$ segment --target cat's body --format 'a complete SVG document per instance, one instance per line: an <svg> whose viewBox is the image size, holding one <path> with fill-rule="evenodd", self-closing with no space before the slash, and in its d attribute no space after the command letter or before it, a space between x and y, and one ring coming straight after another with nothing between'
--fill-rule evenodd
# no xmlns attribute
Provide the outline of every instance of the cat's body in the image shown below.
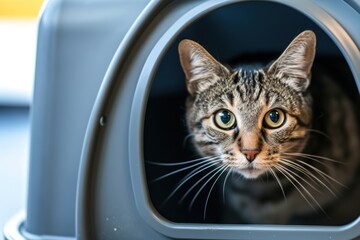
<svg viewBox="0 0 360 240"><path fill-rule="evenodd" d="M182 41L179 47L180 58L186 77L187 88L190 94L187 100L187 124L197 150L204 157L214 157L215 161L219 160L218 173L231 172L224 177L227 184L226 190L222 189L225 198L224 221L243 223L288 223L298 217L308 216L319 211L325 216L333 204L349 200L349 186L354 180L360 160L359 150L360 144L356 119L350 101L334 82L331 76L314 77L310 88L311 69L315 53L315 35L310 31L305 31L296 38L276 61L268 67L253 70L231 69L219 63L199 45L189 40ZM313 99L312 94L322 94L321 100L317 98Z"/></svg>

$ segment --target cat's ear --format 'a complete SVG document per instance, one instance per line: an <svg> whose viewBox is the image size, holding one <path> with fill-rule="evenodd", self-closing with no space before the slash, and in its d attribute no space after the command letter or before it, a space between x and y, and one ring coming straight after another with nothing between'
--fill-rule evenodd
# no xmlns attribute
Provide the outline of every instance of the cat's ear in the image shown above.
<svg viewBox="0 0 360 240"><path fill-rule="evenodd" d="M303 32L296 37L290 44L282 54L268 69L268 74L271 74L277 78L282 79L288 84L296 90L301 92L306 91L310 83L311 73L311 68L315 57L316 37L313 32L308 30Z"/></svg>
<svg viewBox="0 0 360 240"><path fill-rule="evenodd" d="M229 69L228 69L221 64L212 56L200 45L193 41L185 39L180 42L178 49L182 68L185 74L186 80L186 86L189 93L193 95L206 89L210 86L215 82L222 78L227 77L230 73Z"/></svg>

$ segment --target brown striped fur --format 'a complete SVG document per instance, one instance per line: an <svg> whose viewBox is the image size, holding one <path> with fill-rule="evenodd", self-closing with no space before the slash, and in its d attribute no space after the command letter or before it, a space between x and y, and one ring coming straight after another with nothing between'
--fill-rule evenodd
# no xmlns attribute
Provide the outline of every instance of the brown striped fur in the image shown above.
<svg viewBox="0 0 360 240"><path fill-rule="evenodd" d="M319 210L326 216L325 209L338 199L353 180L359 163L359 139L356 121L351 103L340 89L327 76L319 79L325 87L320 91L330 108L325 108L323 115L328 118L323 127L329 139L326 147L315 149L312 141L324 141L324 138L312 138L313 126L313 103L310 84L312 66L315 54L316 37L312 31L305 31L293 40L281 56L268 67L253 70L233 69L224 66L216 60L200 45L190 40L183 40L179 46L180 59L186 78L186 83L189 94L187 101L187 123L189 131L194 137L193 142L199 153L204 156L220 156L223 164L228 166L232 173L228 182L230 186L226 192L228 222L267 223L287 223L296 216L305 216ZM225 109L235 114L236 124L232 129L225 130L218 128L214 122L214 116L220 109ZM286 120L280 128L270 129L264 126L264 116L273 109L280 109L285 112ZM254 161L249 162L243 152L244 149L258 150ZM266 175L272 176L272 181L261 180ZM344 140L348 146L344 148Z"/></svg>

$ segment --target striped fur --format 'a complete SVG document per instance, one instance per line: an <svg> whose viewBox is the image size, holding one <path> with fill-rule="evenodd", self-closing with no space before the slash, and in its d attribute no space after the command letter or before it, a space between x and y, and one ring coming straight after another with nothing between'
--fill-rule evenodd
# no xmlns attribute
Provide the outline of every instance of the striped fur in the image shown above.
<svg viewBox="0 0 360 240"><path fill-rule="evenodd" d="M228 166L232 173L228 180L229 187L226 193L226 222L267 223L287 223L296 216L304 216L319 211L325 213L325 209L336 201L344 191L345 187L353 181L359 161L359 153L358 149L360 145L356 121L351 103L333 82L331 78L318 78L316 84L324 86L321 93L326 101L315 104L326 118L320 123L330 139L326 139L314 129L314 121L319 124L318 114L314 110L310 84L311 69L315 53L315 35L310 31L305 31L296 38L276 61L267 68L249 70L228 68L219 63L200 45L189 40L184 40L179 46L180 60L186 76L187 88L190 94L187 100L187 123L189 131L194 137L193 142L199 153L204 156L220 156L223 164ZM214 116L220 109L225 109L235 114L236 124L234 128L227 130L221 129L214 124ZM282 109L286 115L286 121L281 127L274 129L264 127L264 116L273 109ZM249 162L241 149L259 149L254 161Z"/></svg>

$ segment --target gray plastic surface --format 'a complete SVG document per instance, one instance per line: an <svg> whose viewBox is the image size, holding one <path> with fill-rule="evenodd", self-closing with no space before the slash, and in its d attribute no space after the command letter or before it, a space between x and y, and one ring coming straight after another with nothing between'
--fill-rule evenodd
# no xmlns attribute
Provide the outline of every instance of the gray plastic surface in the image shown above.
<svg viewBox="0 0 360 240"><path fill-rule="evenodd" d="M79 189L80 193L78 200L79 213L78 224L78 238L87 239L91 236L98 238L155 239L171 238L194 239L352 239L360 234L360 218L347 225L338 227L324 226L238 225L212 224L186 224L170 222L157 213L153 207L148 193L144 170L143 149L143 129L146 104L152 81L165 53L179 34L197 19L220 7L246 1L176 1L164 6L153 4L150 14L157 13L151 22L143 15L147 30L121 46L112 62L105 78L91 117L83 152L81 174ZM358 13L344 2L324 1L269 1L287 5L302 12L318 25L337 45L347 60L359 87L360 65L359 50L360 36L359 25L360 17ZM103 127L98 124L100 116L107 116L107 124ZM122 56L124 49L128 49L126 57ZM93 202L86 203L90 196Z"/></svg>
<svg viewBox="0 0 360 240"><path fill-rule="evenodd" d="M39 22L38 42L35 80L34 99L32 111L31 144L30 165L26 221L25 230L35 235L75 236L75 217L76 191L79 163L84 136L91 110L101 83L110 62L118 46L129 28L141 11L146 5L148 1L116 0L95 1L69 0L52 0L47 3Z"/></svg>
<svg viewBox="0 0 360 240"><path fill-rule="evenodd" d="M31 150L26 224L19 224L18 230L25 239L169 239L173 238L193 239L351 239L360 235L360 219L342 227L316 226L278 226L202 224L184 224L170 222L157 213L150 200L145 177L142 151L144 116L147 99L154 76L166 53L180 35L198 19L222 7L249 2L242 0L183 1L152 1L137 19L130 31L126 32L148 1L94 0L54 0L49 2L40 19L32 119ZM355 7L356 1L302 0L269 0L265 2L288 6L304 14L323 30L336 44L346 59L360 87L360 16ZM156 90L161 94L167 94L177 88L175 83ZM285 29L292 22L288 19L279 23ZM282 48L270 44L269 48ZM319 51L331 51L325 47ZM106 122L100 122L106 116Z"/></svg>

